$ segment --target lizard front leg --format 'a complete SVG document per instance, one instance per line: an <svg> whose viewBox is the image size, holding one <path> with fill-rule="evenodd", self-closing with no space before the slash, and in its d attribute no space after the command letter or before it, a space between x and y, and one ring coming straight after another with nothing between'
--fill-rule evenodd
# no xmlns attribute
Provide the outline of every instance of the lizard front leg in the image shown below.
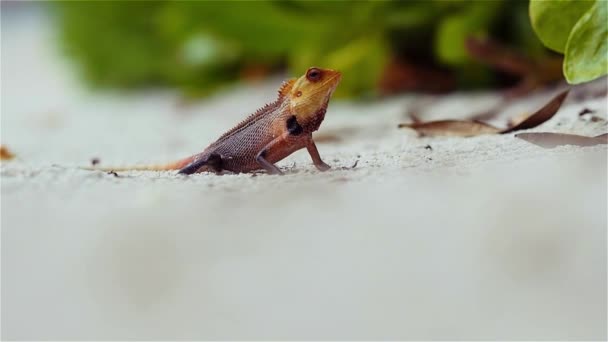
<svg viewBox="0 0 608 342"><path fill-rule="evenodd" d="M317 168L318 170L322 171L326 171L330 169L331 167L322 160L320 156L317 148L316 145L313 140L311 136L306 146L307 150L311 157L314 164Z"/></svg>

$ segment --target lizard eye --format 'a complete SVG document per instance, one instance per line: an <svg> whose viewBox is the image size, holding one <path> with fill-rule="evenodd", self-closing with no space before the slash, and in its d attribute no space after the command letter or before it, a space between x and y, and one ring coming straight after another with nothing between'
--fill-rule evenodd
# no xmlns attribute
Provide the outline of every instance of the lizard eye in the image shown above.
<svg viewBox="0 0 608 342"><path fill-rule="evenodd" d="M316 68L310 68L307 72L306 77L309 81L314 82L319 81L321 78L322 74L321 70L320 70Z"/></svg>

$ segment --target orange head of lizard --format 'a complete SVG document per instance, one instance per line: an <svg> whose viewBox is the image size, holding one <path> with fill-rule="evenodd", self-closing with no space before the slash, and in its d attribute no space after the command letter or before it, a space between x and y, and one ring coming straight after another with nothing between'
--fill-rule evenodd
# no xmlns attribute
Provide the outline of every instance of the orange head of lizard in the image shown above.
<svg viewBox="0 0 608 342"><path fill-rule="evenodd" d="M290 100L289 103L292 111L300 121L306 122L314 117L318 111L326 109L329 100L339 83L342 76L340 72L334 70L311 67L307 71L303 76L295 80L288 94Z"/></svg>

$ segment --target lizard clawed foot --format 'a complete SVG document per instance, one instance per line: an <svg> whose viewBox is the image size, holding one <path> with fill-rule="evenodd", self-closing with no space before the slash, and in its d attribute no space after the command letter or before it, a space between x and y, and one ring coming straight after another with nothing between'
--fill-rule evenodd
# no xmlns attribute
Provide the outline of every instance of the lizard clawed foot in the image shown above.
<svg viewBox="0 0 608 342"><path fill-rule="evenodd" d="M311 137L308 144L306 147L312 159L313 163L319 171L326 171L330 169L331 167L322 160L320 156L316 146L314 142Z"/></svg>
<svg viewBox="0 0 608 342"><path fill-rule="evenodd" d="M283 176L284 174L284 172L277 168L277 169L272 171L268 171L269 176L270 175L274 175Z"/></svg>
<svg viewBox="0 0 608 342"><path fill-rule="evenodd" d="M332 167L331 166L325 163L317 163L319 164L315 164L316 168L320 171L323 172L328 170Z"/></svg>

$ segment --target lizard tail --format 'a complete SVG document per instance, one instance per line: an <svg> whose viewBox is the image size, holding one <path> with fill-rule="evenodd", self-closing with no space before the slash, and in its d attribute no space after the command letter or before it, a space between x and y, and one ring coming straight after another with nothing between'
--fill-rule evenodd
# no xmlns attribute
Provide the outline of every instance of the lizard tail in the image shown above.
<svg viewBox="0 0 608 342"><path fill-rule="evenodd" d="M171 163L155 165L142 165L122 167L83 167L82 169L94 171L116 172L127 171L164 171L179 170L191 163L195 159L196 155L194 155Z"/></svg>

